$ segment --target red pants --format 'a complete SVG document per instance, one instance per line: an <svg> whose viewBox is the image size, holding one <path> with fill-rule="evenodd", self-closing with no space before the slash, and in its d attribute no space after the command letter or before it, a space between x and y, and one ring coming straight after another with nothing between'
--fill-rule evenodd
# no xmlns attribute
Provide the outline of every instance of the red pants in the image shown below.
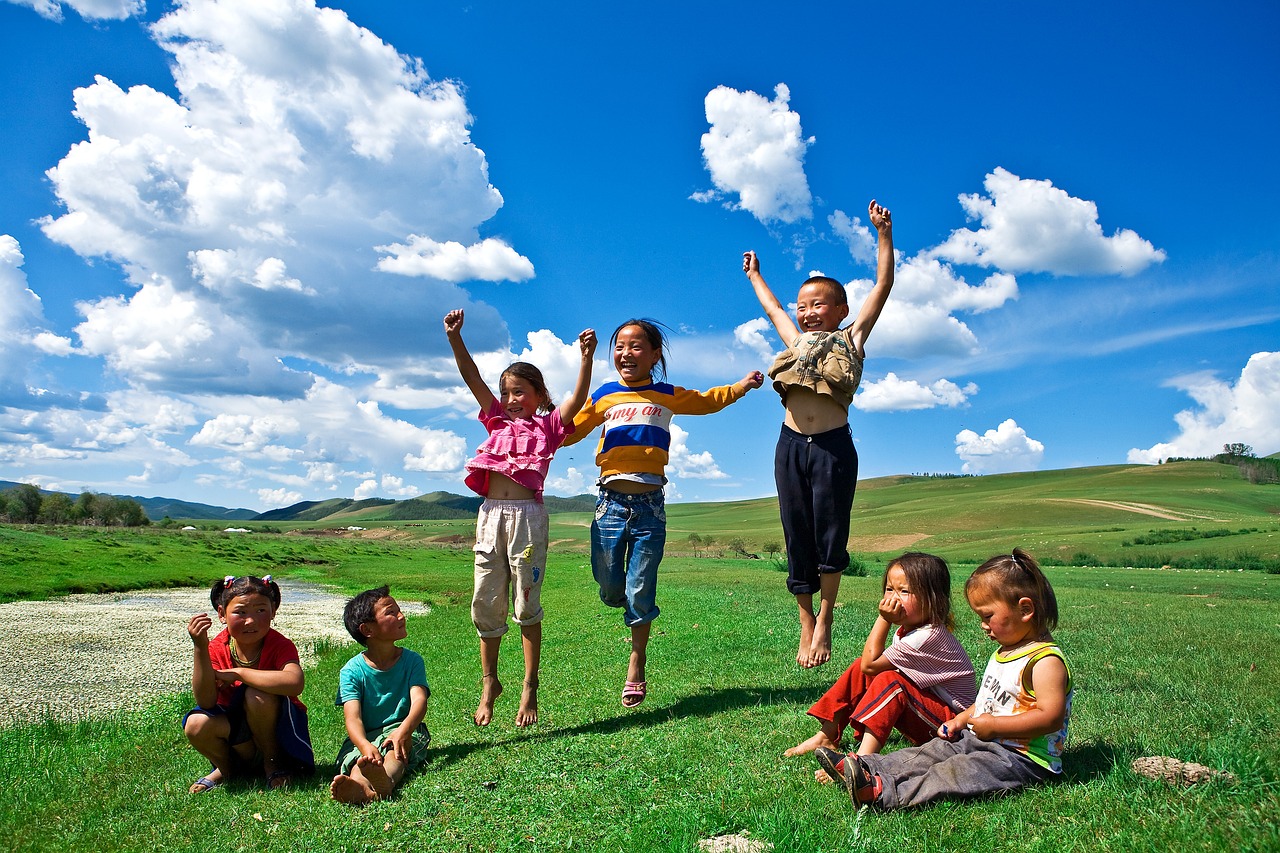
<svg viewBox="0 0 1280 853"><path fill-rule="evenodd" d="M833 723L837 729L837 742L842 738L845 727L852 725L859 737L868 731L883 744L896 727L912 744L919 745L935 737L938 728L956 714L931 691L920 689L897 670L888 670L869 679L862 673L860 657L839 677L833 685L807 712L817 719Z"/></svg>

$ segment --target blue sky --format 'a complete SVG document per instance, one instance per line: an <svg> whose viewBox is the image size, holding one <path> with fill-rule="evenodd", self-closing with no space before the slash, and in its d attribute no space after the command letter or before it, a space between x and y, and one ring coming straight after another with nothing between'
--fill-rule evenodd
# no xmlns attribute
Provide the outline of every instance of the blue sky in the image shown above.
<svg viewBox="0 0 1280 853"><path fill-rule="evenodd" d="M487 377L518 357L540 364L558 398L572 389L576 333L590 325L605 339L627 317L652 316L672 327L670 379L695 389L734 381L781 349L741 271L741 252L756 249L766 278L785 303L812 270L844 280L857 303L873 272L866 207L872 197L894 211L898 282L869 344L865 378L850 418L865 477L918 472L992 473L1160 460L1246 442L1262 455L1280 451L1280 53L1280 7L1268 0L1210 10L1202 4L769 4L425 3L196 0L176 4L125 0L4 0L0 6L4 194L0 198L0 477L57 489L174 497L257 510L334 497L408 497L439 489L462 492L461 467L483 437L470 396L456 375L440 320L451 307L468 310L464 335ZM767 386L716 416L677 419L669 500L725 500L773 495L772 450L783 410ZM560 452L547 491L575 495L593 485L592 441ZM593 385L614 376L603 346Z"/></svg>

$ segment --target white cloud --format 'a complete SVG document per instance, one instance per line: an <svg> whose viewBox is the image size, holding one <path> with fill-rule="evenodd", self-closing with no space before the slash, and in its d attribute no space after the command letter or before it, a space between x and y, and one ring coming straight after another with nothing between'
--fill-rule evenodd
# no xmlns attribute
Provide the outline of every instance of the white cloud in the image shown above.
<svg viewBox="0 0 1280 853"><path fill-rule="evenodd" d="M972 382L962 388L949 380L940 379L928 385L912 380L901 379L894 372L890 372L879 382L863 383L853 402L854 407L862 411L907 411L943 407L954 408L967 405L968 399L978 392L978 387Z"/></svg>
<svg viewBox="0 0 1280 853"><path fill-rule="evenodd" d="M745 347L757 355L762 362L771 363L775 356L774 344L777 338L771 337L772 325L766 318L755 318L734 328L734 338L737 344Z"/></svg>
<svg viewBox="0 0 1280 853"><path fill-rule="evenodd" d="M877 245L877 238L874 232L860 221L859 217L852 217L837 209L827 220L834 233L847 247L853 260L862 263L874 263L876 259Z"/></svg>
<svg viewBox="0 0 1280 853"><path fill-rule="evenodd" d="M152 36L170 55L178 99L141 85L126 90L102 76L74 93L76 115L89 133L48 174L64 212L41 222L47 236L86 257L119 261L138 291L82 306L96 353L131 382L196 391L208 388L210 363L226 363L235 379L220 384L225 393L299 394L309 382L286 371L279 360L289 357L377 374L423 357L402 347L403 340L418 337L420 318L445 305L470 305L471 299L445 280L413 281L376 271L380 246L445 246L416 260L446 263L443 275L529 277L532 265L498 240L481 240L477 229L503 205L501 195L489 182L485 154L470 140L470 117L459 85L430 79L418 60L405 57L336 10L317 8L312 0L186 0L151 27ZM154 329L154 311L162 302L182 311L195 327ZM109 317L113 326L160 334L153 358L140 335L110 334L93 321ZM446 351L443 335L424 340L425 353ZM452 257L450 246L464 247L461 261Z"/></svg>
<svg viewBox="0 0 1280 853"><path fill-rule="evenodd" d="M45 320L41 298L29 288L26 273L22 270L25 260L18 241L10 235L0 233L0 406L10 403L29 402L44 396L45 392L30 387L28 383L33 361L42 354L66 355L74 351L71 342L44 329Z"/></svg>
<svg viewBox="0 0 1280 853"><path fill-rule="evenodd" d="M711 129L701 137L702 156L718 194L698 193L694 200L707 201L725 194L736 194L738 200L725 205L734 209L745 209L763 223L777 222L790 223L811 217L812 199L803 167L807 147L812 141L803 138L798 114L789 109L789 88L779 83L772 101L751 91L741 92L725 86L715 88L705 97L705 113Z"/></svg>
<svg viewBox="0 0 1280 853"><path fill-rule="evenodd" d="M141 14L145 11L145 0L7 0L17 5L31 8L43 17L53 21L60 21L64 18L62 10L64 6L73 10L86 20L122 20Z"/></svg>
<svg viewBox="0 0 1280 853"><path fill-rule="evenodd" d="M205 422L197 433L189 440L192 445L215 447L231 451L252 453L261 451L277 439L297 434L301 425L292 417L256 416L245 414L233 415L221 414Z"/></svg>
<svg viewBox="0 0 1280 853"><path fill-rule="evenodd" d="M377 251L389 253L377 262L377 270L409 276L426 276L454 283L470 280L497 281L524 281L534 277L533 264L503 241L491 237L468 247L454 241L441 243L420 235L410 235L407 244L397 243L376 247Z"/></svg>
<svg viewBox="0 0 1280 853"><path fill-rule="evenodd" d="M372 478L365 480L357 486L353 494L353 499L358 501L374 497L379 497L397 499L416 497L420 493L415 487L405 484L402 478L384 473L380 481Z"/></svg>
<svg viewBox="0 0 1280 853"><path fill-rule="evenodd" d="M1250 444L1259 455L1268 455L1280 451L1280 352L1259 352L1251 356L1234 384L1222 381L1211 373L1198 373L1174 379L1167 384L1187 393L1198 404L1198 408L1180 411L1174 417L1179 432L1175 438L1146 449L1134 448L1128 452L1128 461L1136 463L1155 463L1171 456L1200 457L1220 453L1224 444L1239 443Z"/></svg>
<svg viewBox="0 0 1280 853"><path fill-rule="evenodd" d="M283 508L300 502L304 499L301 494L295 491L291 491L284 488L272 489L263 488L256 491L260 504L269 508Z"/></svg>
<svg viewBox="0 0 1280 853"><path fill-rule="evenodd" d="M1007 419L994 430L988 430L981 436L971 430L963 430L955 436L956 453L964 462L962 472L974 474L989 474L1033 470L1038 467L1044 452L1044 444L1030 437L1013 419Z"/></svg>
<svg viewBox="0 0 1280 853"><path fill-rule="evenodd" d="M568 467L563 476L549 476L545 484L545 491L562 496L573 496L585 493L588 488L588 480L586 475L574 467ZM594 483L594 478L590 482Z"/></svg>
<svg viewBox="0 0 1280 853"><path fill-rule="evenodd" d="M977 230L956 229L945 242L931 251L933 255L959 263L969 263L1014 272L1048 272L1060 275L1117 274L1132 275L1166 258L1166 253L1127 228L1105 236L1099 223L1097 207L1093 202L1073 197L1046 180L1023 179L998 166L983 182L988 195L966 194L958 198L968 217L981 223Z"/></svg>
<svg viewBox="0 0 1280 853"><path fill-rule="evenodd" d="M692 479L725 479L729 476L721 470L709 451L693 452L688 448L688 432L674 423L671 426L671 441L669 453L668 475L674 477L684 477Z"/></svg>
<svg viewBox="0 0 1280 853"><path fill-rule="evenodd" d="M970 356L979 350L979 342L971 329L954 314L958 312L979 313L995 309L1018 297L1018 286L1015 278L1005 273L992 273L978 285L971 285L949 265L921 254L902 262L896 270L894 287L867 347L876 354L904 358L918 358L930 355ZM874 285L872 280L860 279L847 284L846 289L851 306L860 306Z"/></svg>

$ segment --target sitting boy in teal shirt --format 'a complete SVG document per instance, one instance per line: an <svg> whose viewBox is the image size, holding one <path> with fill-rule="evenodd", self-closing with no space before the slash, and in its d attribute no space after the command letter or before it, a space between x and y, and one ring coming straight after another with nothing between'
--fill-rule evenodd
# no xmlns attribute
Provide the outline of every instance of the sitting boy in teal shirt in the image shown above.
<svg viewBox="0 0 1280 853"><path fill-rule="evenodd" d="M390 796L408 772L424 763L431 736L424 720L430 693L423 658L415 652L395 645L407 636L405 617L386 586L357 594L344 608L344 624L353 637L367 648L342 666L336 703L343 708L347 737L336 760L338 772L331 784L331 796L337 801L358 806Z"/></svg>

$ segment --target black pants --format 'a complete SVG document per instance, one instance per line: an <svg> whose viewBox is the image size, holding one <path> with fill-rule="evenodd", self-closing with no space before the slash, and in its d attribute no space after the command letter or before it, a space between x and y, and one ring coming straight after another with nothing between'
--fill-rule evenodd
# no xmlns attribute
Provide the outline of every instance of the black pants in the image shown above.
<svg viewBox="0 0 1280 853"><path fill-rule="evenodd" d="M848 543L851 511L858 473L858 458L848 425L814 435L803 435L783 425L775 453L775 478L778 491L781 521L786 541L788 564L788 590L794 595L819 593L821 573L842 572L849 564Z"/></svg>

